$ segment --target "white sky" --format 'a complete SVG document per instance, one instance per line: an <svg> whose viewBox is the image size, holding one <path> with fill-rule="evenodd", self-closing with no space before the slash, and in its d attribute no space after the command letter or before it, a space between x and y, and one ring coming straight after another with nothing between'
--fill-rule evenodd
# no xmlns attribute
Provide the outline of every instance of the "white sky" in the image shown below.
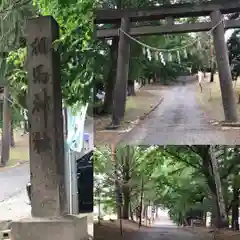
<svg viewBox="0 0 240 240"><path fill-rule="evenodd" d="M230 29L226 31L225 34L225 40L229 40L228 39L231 35L233 33L234 29Z"/></svg>

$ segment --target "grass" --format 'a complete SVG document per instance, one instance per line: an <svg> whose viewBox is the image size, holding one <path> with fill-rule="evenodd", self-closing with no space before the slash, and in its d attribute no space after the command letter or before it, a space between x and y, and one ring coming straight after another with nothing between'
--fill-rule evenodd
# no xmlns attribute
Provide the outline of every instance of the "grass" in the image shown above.
<svg viewBox="0 0 240 240"><path fill-rule="evenodd" d="M29 135L27 135L21 136L21 132L19 131L15 131L14 134L15 143L15 147L11 147L10 150L10 154L8 164L7 162L7 167L10 167L15 165L19 163L19 162L28 161L29 159Z"/></svg>
<svg viewBox="0 0 240 240"><path fill-rule="evenodd" d="M218 75L216 74L214 77L214 82L210 84L209 77L205 78L205 79L202 83L203 88L203 92L201 93L198 84L196 89L197 93L197 98L201 105L204 110L212 120L222 121L226 118L224 118L224 113L222 103L220 84ZM240 81L238 80L236 84L233 81L234 93L235 91L236 102L238 102L238 95L240 92ZM240 104L238 104L238 114L240 118Z"/></svg>

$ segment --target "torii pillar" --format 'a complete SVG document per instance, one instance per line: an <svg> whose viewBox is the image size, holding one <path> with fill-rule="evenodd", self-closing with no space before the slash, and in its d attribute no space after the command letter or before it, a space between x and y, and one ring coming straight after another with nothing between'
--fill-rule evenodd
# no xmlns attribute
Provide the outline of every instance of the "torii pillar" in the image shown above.
<svg viewBox="0 0 240 240"><path fill-rule="evenodd" d="M225 118L225 121L230 122L237 122L238 120L237 106L234 92L230 67L228 54L228 50L225 38L225 31L224 27L223 16L219 10L217 10L211 13L211 17L212 23L215 28L213 31L213 37L216 55L217 64L218 68L220 84L221 90L222 100Z"/></svg>

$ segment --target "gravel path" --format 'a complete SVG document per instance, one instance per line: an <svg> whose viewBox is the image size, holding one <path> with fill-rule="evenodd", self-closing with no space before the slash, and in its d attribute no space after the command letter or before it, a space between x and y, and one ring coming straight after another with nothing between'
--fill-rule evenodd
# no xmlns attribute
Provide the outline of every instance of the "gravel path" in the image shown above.
<svg viewBox="0 0 240 240"><path fill-rule="evenodd" d="M159 92L155 90L149 90L153 93L158 94L164 97L163 102L144 120L136 127L124 136L124 138L120 143L133 144L157 144L161 145L174 144L180 145L181 144L240 144L240 130L223 130L218 126L213 126L208 118L201 108L196 98L196 83L187 83L189 84L175 86L164 89Z"/></svg>

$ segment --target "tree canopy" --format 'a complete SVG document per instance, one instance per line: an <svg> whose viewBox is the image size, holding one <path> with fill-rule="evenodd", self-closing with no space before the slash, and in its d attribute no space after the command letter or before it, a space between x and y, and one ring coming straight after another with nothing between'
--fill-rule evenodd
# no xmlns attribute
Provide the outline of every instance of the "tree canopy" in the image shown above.
<svg viewBox="0 0 240 240"><path fill-rule="evenodd" d="M189 224L189 218L199 218L206 221L206 212L212 212L212 224L218 227L226 226L226 221L236 224L236 219L238 219L239 193L240 184L239 171L240 163L239 147L215 146L207 146L203 145L201 146L135 146L121 146L117 147L115 156L111 148L105 147L100 148L95 151L94 163L95 179L95 186L99 186L98 191L94 191L98 198L101 191L101 200L104 205L113 212L117 212L116 207L122 206L123 210L123 218L128 218L133 215L134 210L140 203L140 195L142 190L144 195L143 206L153 205L157 206L161 206L169 210L171 218L176 222L182 224ZM232 225L234 229L239 229L238 225ZM144 187L141 186L141 180L144 184Z"/></svg>
<svg viewBox="0 0 240 240"><path fill-rule="evenodd" d="M153 6L157 4L168 4L174 1L160 1L138 0L133 1L125 0L120 1L108 0L95 1L93 0L73 0L69 1L63 0L51 0L29 1L23 0L13 1L2 1L0 18L2 23L1 34L2 40L0 46L2 54L1 61L1 75L7 78L11 87L11 94L20 107L26 108L27 78L25 63L26 59L26 53L25 32L26 20L30 17L35 17L41 15L52 15L56 20L60 27L60 39L55 42L55 46L60 53L61 57L61 76L63 97L66 104L73 105L89 101L92 97L92 87L99 88L99 86L103 86L106 92L105 107L106 113L111 108L112 96L111 96L115 80L116 63L117 55L117 45L118 39L113 39L110 41L105 41L99 40L94 38L93 8L113 8L142 7ZM206 58L200 59L197 52L187 50L188 58L182 57L181 64L175 56L172 62L167 62L165 66L159 58L151 61L142 54L142 47L131 41L131 53L129 79L134 80L146 79L154 75L161 76L163 83L174 80L180 74L186 71L186 69L192 67L196 69L206 61ZM166 49L176 47L180 47L196 37L187 34L182 35L168 36L159 36L141 37L139 40L153 47ZM110 27L107 24L102 27ZM181 2L190 2L188 1L178 1Z"/></svg>

